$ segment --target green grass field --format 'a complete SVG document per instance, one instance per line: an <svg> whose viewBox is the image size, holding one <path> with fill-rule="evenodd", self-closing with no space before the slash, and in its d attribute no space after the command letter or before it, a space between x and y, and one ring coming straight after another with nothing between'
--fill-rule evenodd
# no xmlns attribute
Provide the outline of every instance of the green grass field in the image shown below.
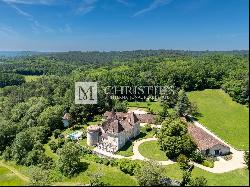
<svg viewBox="0 0 250 187"><path fill-rule="evenodd" d="M96 163L89 161L83 160L82 158L82 161L89 163L88 167L86 171L80 173L78 176L70 178L64 178L62 182L68 182L75 183L88 184L89 182L89 178L88 174L93 174L97 172L99 172L103 174L102 180L106 183L107 183L113 186L131 186L138 185L138 184L135 178L128 175L124 173L117 168L115 167L107 166Z"/></svg>
<svg viewBox="0 0 250 187"><path fill-rule="evenodd" d="M0 186L23 186L27 184L27 182L26 182L17 176L11 171L4 167L0 166Z"/></svg>
<svg viewBox="0 0 250 187"><path fill-rule="evenodd" d="M196 177L203 176L207 179L208 185L209 186L248 186L249 184L249 170L245 169L240 169L225 173L219 174L211 173L201 169L195 167L193 171L192 172L192 177ZM181 180L182 176L182 173L180 169L179 168L178 164L173 164L171 165L165 166L165 172L168 177L178 180Z"/></svg>
<svg viewBox="0 0 250 187"><path fill-rule="evenodd" d="M162 108L160 103L158 102L128 102L128 107L131 108L143 108L147 111L150 111L154 113L154 114L158 114L161 110Z"/></svg>
<svg viewBox="0 0 250 187"><path fill-rule="evenodd" d="M132 139L132 141L126 143L125 146L120 149L117 153L118 154L123 156L127 156L127 157L135 155L133 153L133 141L139 140L141 139L152 138L154 136L154 132L153 131L147 132L145 127L141 127L140 129L140 133L136 138Z"/></svg>
<svg viewBox="0 0 250 187"><path fill-rule="evenodd" d="M35 81L42 76L31 75L27 75L29 76L25 76L25 81L28 82Z"/></svg>
<svg viewBox="0 0 250 187"><path fill-rule="evenodd" d="M167 158L165 153L161 150L160 151L160 146L159 146L157 141L147 141L149 142L145 142L139 146L139 151L143 157L144 156L146 158L159 161L164 161L169 159Z"/></svg>
<svg viewBox="0 0 250 187"><path fill-rule="evenodd" d="M132 141L128 141L116 154L128 157L131 156L135 155L133 153L133 142Z"/></svg>
<svg viewBox="0 0 250 187"><path fill-rule="evenodd" d="M202 91L196 91L188 93L188 97L189 97L191 101L196 103L202 116L197 117L200 122L217 135L236 148L239 149L247 150L249 147L249 110L247 107L232 101L228 94L221 90L206 90Z"/></svg>

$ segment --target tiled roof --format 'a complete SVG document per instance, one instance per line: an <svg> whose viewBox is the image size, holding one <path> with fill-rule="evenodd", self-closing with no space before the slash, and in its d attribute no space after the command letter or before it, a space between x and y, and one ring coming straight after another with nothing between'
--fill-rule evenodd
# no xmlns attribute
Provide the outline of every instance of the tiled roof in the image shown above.
<svg viewBox="0 0 250 187"><path fill-rule="evenodd" d="M134 114L133 112L131 113L116 112L116 116L119 118L123 118L133 113L136 119L137 121L138 119L141 123L145 123L154 124L155 122L155 116L151 114ZM108 111L104 113L104 117L109 118L110 118L112 114L113 113Z"/></svg>
<svg viewBox="0 0 250 187"><path fill-rule="evenodd" d="M70 120L71 119L71 115L69 113L65 113L63 117L64 120Z"/></svg>
<svg viewBox="0 0 250 187"><path fill-rule="evenodd" d="M202 129L194 125L189 123L188 126L188 132L196 143L199 149L200 150L204 150L209 149L217 145L222 145L226 147L229 147L211 135L206 132Z"/></svg>
<svg viewBox="0 0 250 187"><path fill-rule="evenodd" d="M106 116L106 120L102 123L102 127L105 132L115 133L119 133L125 130L126 131L130 130L135 124L139 121L135 114L133 113L127 114L129 113L113 112L107 112L103 115Z"/></svg>

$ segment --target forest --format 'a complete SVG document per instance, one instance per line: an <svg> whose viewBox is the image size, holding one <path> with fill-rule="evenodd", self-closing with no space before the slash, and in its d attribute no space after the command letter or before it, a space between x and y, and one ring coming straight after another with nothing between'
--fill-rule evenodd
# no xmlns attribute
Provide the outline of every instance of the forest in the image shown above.
<svg viewBox="0 0 250 187"><path fill-rule="evenodd" d="M14 160L18 165L33 166L39 166L43 169L51 169L55 163L45 152L43 144L47 143L48 138L63 128L62 117L65 112L69 112L72 116L72 123L76 125L82 125L92 120L97 116L113 108L123 108L123 102L118 100L111 100L109 96L104 93L102 86L147 86L151 85L164 86L172 86L176 92L181 90L182 98L186 98L185 92L208 89L215 89L221 88L232 97L232 99L241 104L248 105L249 93L249 83L248 56L245 52L229 53L188 52L160 51L150 51L114 52L107 53L93 52L86 53L78 52L73 52L25 57L16 59L12 58L5 60L0 65L0 110L1 116L0 127L0 153L5 160ZM98 81L98 105L76 105L74 102L74 83L80 81ZM34 81L26 81L25 76L34 75L40 77ZM87 152L84 148L80 154L77 150L74 154L78 155ZM68 153L66 146L62 156ZM177 102L178 106L184 102ZM189 154L190 150L183 150ZM175 121L172 123L180 123Z"/></svg>

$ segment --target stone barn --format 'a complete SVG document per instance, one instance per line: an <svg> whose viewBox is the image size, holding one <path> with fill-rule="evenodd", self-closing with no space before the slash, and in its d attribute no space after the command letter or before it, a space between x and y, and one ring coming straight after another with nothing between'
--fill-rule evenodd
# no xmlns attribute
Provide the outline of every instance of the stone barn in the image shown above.
<svg viewBox="0 0 250 187"><path fill-rule="evenodd" d="M215 156L226 155L230 153L230 148L222 142L217 139L211 135L209 134L201 128L198 127L192 124L188 124L188 132L196 143L198 147L202 154L209 156Z"/></svg>

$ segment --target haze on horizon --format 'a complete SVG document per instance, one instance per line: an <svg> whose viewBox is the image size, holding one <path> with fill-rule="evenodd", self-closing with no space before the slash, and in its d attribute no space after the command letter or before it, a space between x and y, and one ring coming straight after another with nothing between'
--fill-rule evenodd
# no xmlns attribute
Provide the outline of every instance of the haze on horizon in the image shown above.
<svg viewBox="0 0 250 187"><path fill-rule="evenodd" d="M106 51L132 50L143 49L167 49L190 50L248 50L249 42L249 17L248 0L190 0L186 1L180 0L144 0L140 1L130 0L54 0L0 0L0 51Z"/></svg>

